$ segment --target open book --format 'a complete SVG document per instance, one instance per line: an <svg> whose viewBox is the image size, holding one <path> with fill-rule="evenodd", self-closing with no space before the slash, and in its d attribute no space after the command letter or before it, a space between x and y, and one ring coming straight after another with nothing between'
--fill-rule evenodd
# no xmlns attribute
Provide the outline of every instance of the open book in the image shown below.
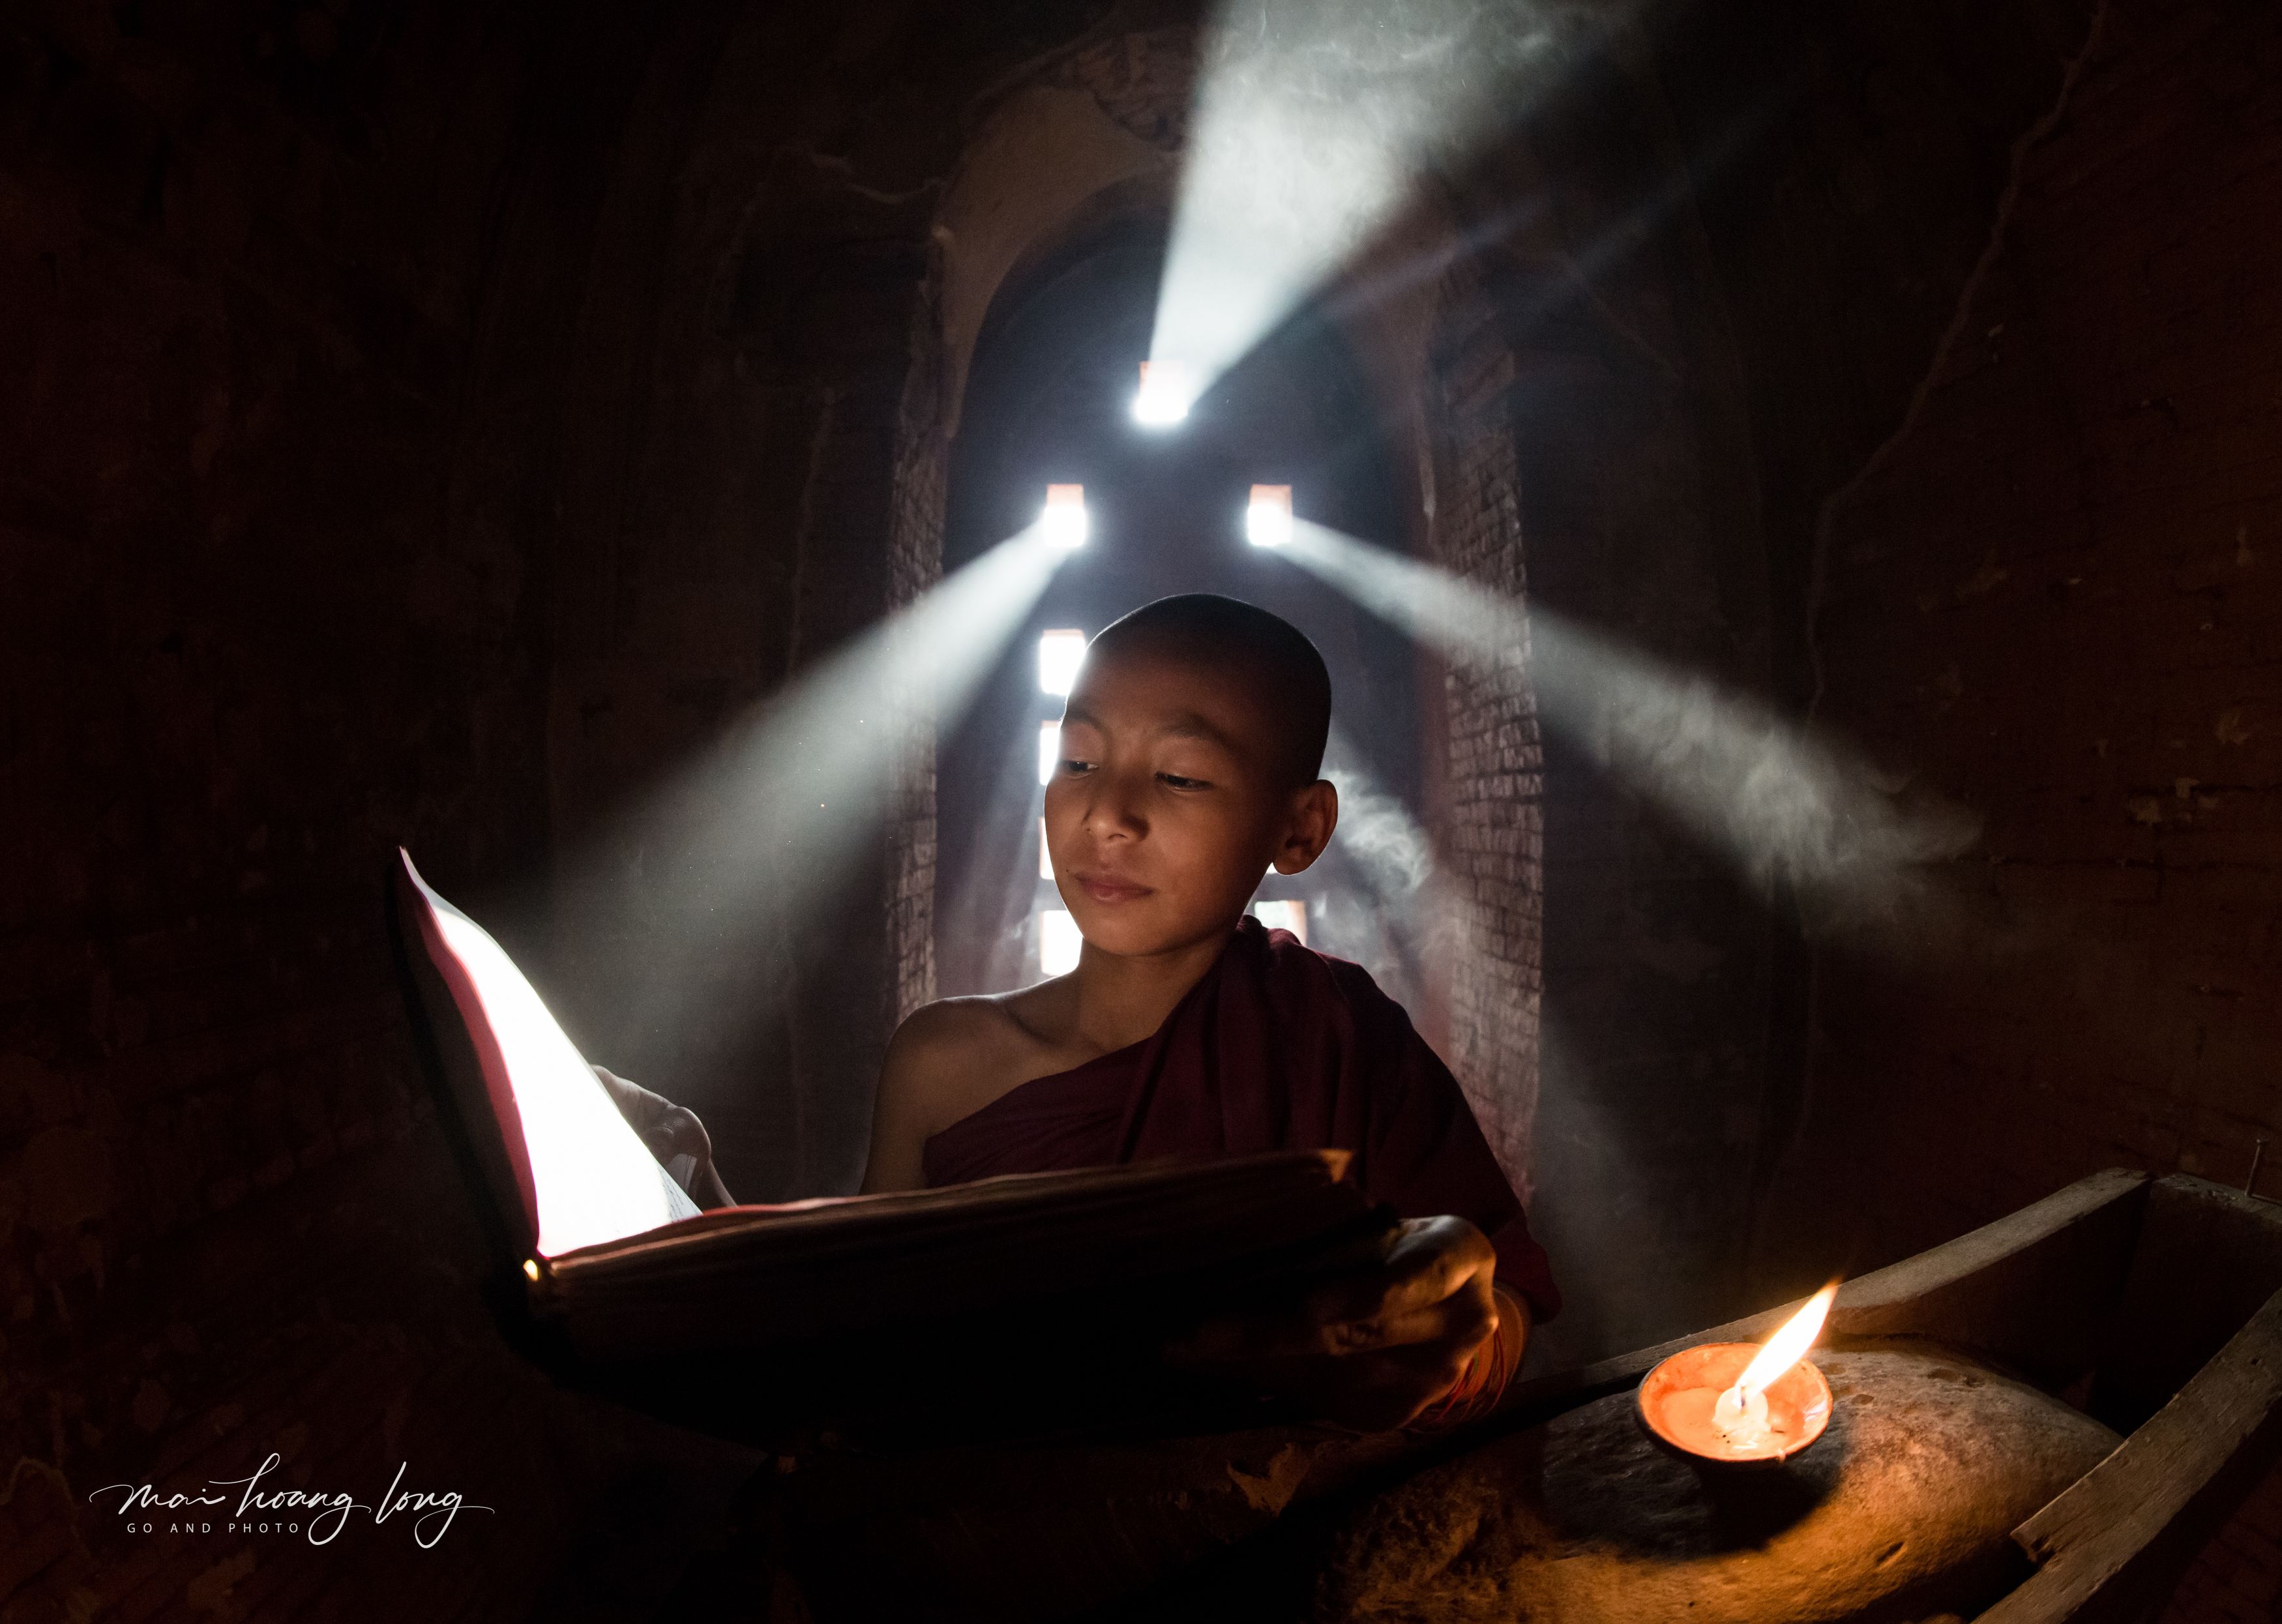
<svg viewBox="0 0 2282 1624"><path fill-rule="evenodd" d="M515 1276L522 1309L572 1359L594 1364L689 1356L738 1358L894 1340L928 1327L982 1360L999 1336L1085 1338L1206 1310L1228 1292L1299 1282L1374 1244L1388 1223L1345 1177L1347 1153L1329 1150L1009 1177L928 1191L700 1210L644 1145L524 976L488 934L427 885L400 850L392 882L400 955L427 1062L483 1209L501 1276Z"/></svg>

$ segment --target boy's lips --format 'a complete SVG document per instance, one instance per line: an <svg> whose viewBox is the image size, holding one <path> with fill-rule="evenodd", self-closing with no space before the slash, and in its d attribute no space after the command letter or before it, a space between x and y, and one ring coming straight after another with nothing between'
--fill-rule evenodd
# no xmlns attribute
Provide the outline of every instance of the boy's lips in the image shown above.
<svg viewBox="0 0 2282 1624"><path fill-rule="evenodd" d="M1079 873L1072 876L1089 897L1104 904L1134 900L1149 894L1154 889L1110 874Z"/></svg>

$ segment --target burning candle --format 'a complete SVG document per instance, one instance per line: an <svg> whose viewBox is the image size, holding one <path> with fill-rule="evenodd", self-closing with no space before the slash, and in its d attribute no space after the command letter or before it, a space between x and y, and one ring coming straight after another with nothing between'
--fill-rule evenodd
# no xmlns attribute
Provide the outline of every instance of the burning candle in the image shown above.
<svg viewBox="0 0 2282 1624"><path fill-rule="evenodd" d="M1828 1387L1805 1356L1820 1333L1837 1288L1836 1282L1818 1293L1757 1349L1746 1343L1706 1344L1685 1350L1659 1364L1643 1381L1637 1398L1642 1418L1658 1437L1689 1453L1714 1460L1780 1460L1812 1441L1827 1426L1831 1401Z"/></svg>
<svg viewBox="0 0 2282 1624"><path fill-rule="evenodd" d="M1767 1441L1771 1430L1766 1390L1799 1363L1820 1334L1837 1288L1835 1282L1816 1294L1766 1341L1732 1387L1722 1392L1713 1406L1713 1425L1736 1447L1759 1447Z"/></svg>

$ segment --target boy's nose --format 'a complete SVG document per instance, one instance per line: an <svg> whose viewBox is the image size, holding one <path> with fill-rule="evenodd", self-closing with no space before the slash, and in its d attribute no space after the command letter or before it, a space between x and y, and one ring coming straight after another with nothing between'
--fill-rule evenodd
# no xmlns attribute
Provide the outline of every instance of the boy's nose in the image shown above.
<svg viewBox="0 0 2282 1624"><path fill-rule="evenodd" d="M1089 782L1090 795L1084 815L1084 828L1098 837L1118 835L1135 839L1146 833L1147 824L1137 787L1123 774L1098 773Z"/></svg>

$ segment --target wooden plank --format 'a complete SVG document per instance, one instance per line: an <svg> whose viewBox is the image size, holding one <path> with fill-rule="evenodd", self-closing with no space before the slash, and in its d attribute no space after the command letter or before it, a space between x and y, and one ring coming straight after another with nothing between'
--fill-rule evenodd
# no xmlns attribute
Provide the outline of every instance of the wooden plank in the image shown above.
<svg viewBox="0 0 2282 1624"><path fill-rule="evenodd" d="M1980 1616L1977 1624L2076 1624L2131 1617L2159 1590L2216 1519L2282 1449L2282 1292L2278 1292L2195 1377L2104 1461L2015 1530L2014 1538L2041 1566L2022 1587Z"/></svg>
<svg viewBox="0 0 2282 1624"><path fill-rule="evenodd" d="M2147 1193L2147 1175L2117 1168L2092 1175L2006 1217L1842 1286L1828 1325L1832 1336L1934 1336L1988 1352L2040 1380L2059 1384L2089 1369L2102 1322L2122 1290ZM1688 1347L1712 1341L1760 1340L1797 1310L1797 1302L1646 1348L1517 1384L1510 1391L1500 1415L1525 1422L1633 1384L1661 1360Z"/></svg>

